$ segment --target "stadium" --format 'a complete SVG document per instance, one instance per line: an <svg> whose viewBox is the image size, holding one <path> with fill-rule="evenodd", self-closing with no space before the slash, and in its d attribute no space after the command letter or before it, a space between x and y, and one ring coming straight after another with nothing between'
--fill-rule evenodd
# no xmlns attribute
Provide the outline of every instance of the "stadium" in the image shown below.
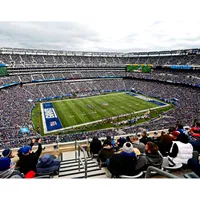
<svg viewBox="0 0 200 200"><path fill-rule="evenodd" d="M165 166L165 161L169 156L168 151L161 148L166 145L163 138L170 136L172 139L176 134L188 136L187 145L192 148L191 159L200 152L199 132L200 112L200 106L199 102L200 96L200 49L189 49L162 51L140 52L91 52L9 48L0 48L0 148L2 153L5 149L11 149L16 153L21 148L29 144L31 140L41 138L44 149L40 155L51 154L60 159L60 166L56 174L48 173L38 173L38 177L61 178L109 178L108 172L112 173L110 177L141 178L163 175L164 177L177 178L181 171L181 176L188 177L198 176L199 171L195 171L187 162L178 162ZM98 153L101 148L96 153L94 146L96 139L109 146L111 141L116 154L123 150L126 143L133 143L135 136L139 137L140 141L146 137L144 144L148 146L148 142L152 143L158 147L162 155L163 161L159 167L153 164L132 174L120 174L114 163L115 159L110 158L110 165L100 158ZM137 149L134 154L140 155L142 152ZM33 144L33 150L38 146Z"/></svg>

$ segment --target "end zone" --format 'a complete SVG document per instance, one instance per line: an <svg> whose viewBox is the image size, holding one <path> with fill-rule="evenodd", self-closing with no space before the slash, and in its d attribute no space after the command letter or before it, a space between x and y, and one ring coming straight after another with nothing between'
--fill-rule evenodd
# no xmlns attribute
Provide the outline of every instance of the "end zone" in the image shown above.
<svg viewBox="0 0 200 200"><path fill-rule="evenodd" d="M62 125L60 120L56 113L56 112L52 103L41 103L40 106L41 106L42 116L42 121L44 129L44 134L50 132L48 131L52 131L57 130L62 128Z"/></svg>

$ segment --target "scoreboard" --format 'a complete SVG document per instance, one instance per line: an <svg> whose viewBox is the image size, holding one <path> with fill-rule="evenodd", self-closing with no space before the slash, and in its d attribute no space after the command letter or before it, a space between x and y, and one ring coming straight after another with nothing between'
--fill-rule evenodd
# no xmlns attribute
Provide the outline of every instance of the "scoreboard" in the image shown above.
<svg viewBox="0 0 200 200"><path fill-rule="evenodd" d="M146 73L150 73L152 68L152 64L127 64L126 67L127 72L139 72Z"/></svg>

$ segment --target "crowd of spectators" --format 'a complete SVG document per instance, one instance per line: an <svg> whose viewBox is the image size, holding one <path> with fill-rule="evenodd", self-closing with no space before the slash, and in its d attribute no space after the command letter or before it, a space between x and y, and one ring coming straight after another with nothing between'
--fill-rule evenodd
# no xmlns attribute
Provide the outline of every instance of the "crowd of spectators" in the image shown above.
<svg viewBox="0 0 200 200"><path fill-rule="evenodd" d="M0 108L0 126L2 129L0 132L5 137L12 134L10 130L15 130L11 128L17 125L22 126L27 126L31 124L30 113L31 107L35 104L28 101L30 98L34 100L34 99L43 97L47 97L57 95L61 95L69 93L76 93L97 91L101 92L103 90L129 89L130 91L133 87L137 91L158 98L162 98L170 100L176 98L176 104L175 108L164 114L158 119L154 119L147 123L140 125L140 127L149 130L163 129L172 126L176 125L177 121L179 121L184 124L191 126L194 120L199 118L199 114L200 106L198 102L200 96L198 88L193 88L184 86L180 86L169 84L157 82L153 82L145 80L132 80L112 79L108 79L110 80L95 81L75 82L70 84L66 82L49 84L43 84L25 85L22 87L17 86L8 88L1 91L0 96L1 103ZM124 128L124 132L129 133L137 130L137 126L132 127L128 127ZM70 141L74 139L68 138L70 136L66 136L63 140ZM12 143L12 147L18 146L18 142ZM12 133L15 135L16 130ZM2 138L2 140L6 138Z"/></svg>
<svg viewBox="0 0 200 200"><path fill-rule="evenodd" d="M149 166L153 166L161 169L163 164L163 157L168 158L172 166L176 163L182 163L183 168L187 168L192 169L198 176L200 173L200 165L198 156L199 152L195 153L196 149L194 145L193 146L193 141L197 139L192 136L192 129L185 130L181 124L176 127L170 128L165 132L161 132L161 135L159 135L155 132L153 136L149 136L146 131L143 131L141 135L136 134L129 137L121 137L113 142L110 136L106 140L102 142L95 136L90 144L90 154L97 154L97 160L102 166L107 167L113 177L117 177L118 178L122 175L133 176L137 174L142 171L145 171Z"/></svg>

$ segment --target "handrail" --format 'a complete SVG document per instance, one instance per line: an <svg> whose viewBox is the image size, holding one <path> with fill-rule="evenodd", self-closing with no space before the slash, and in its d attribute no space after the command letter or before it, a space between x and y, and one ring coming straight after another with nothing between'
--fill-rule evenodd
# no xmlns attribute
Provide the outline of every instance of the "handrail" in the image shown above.
<svg viewBox="0 0 200 200"><path fill-rule="evenodd" d="M87 163L86 152L84 148L82 147L81 146L77 141L75 144L76 146L78 143L78 168L80 172L80 162L82 164L85 171L85 178L87 178ZM82 160L80 156L80 151L82 150L84 157L84 163ZM75 155L76 156L77 156L76 152Z"/></svg>
<svg viewBox="0 0 200 200"><path fill-rule="evenodd" d="M158 168L151 166L150 165L147 169L146 173L145 178L150 178L151 174L151 171L154 171L161 175L166 177L169 178L181 178L179 177L164 171Z"/></svg>
<svg viewBox="0 0 200 200"><path fill-rule="evenodd" d="M77 140L75 140L75 160L77 160Z"/></svg>

